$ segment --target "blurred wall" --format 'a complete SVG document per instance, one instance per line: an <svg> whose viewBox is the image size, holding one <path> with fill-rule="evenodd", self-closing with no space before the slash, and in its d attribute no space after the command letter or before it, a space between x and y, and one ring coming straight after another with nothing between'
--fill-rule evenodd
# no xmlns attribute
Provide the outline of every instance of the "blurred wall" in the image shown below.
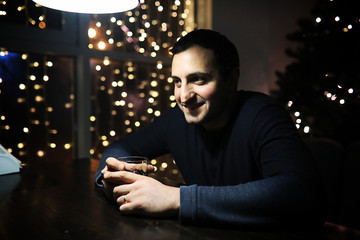
<svg viewBox="0 0 360 240"><path fill-rule="evenodd" d="M284 71L286 65L292 61L284 52L287 47L295 46L287 40L285 35L296 31L298 28L296 21L300 18L306 18L311 17L310 11L316 5L316 0L217 0L213 0L213 5L212 10L213 16L212 23L213 29L222 33L229 37L237 47L240 55L241 74L239 84L239 89L251 90L269 93L270 89L276 88L276 80L275 71L279 70Z"/></svg>

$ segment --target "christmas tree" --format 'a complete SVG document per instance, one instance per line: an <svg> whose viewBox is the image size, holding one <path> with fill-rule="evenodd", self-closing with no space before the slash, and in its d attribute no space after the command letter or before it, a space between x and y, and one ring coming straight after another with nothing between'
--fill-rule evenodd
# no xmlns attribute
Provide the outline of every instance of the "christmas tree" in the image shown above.
<svg viewBox="0 0 360 240"><path fill-rule="evenodd" d="M333 0L320 0L312 11L313 19L302 19L298 21L299 30L286 36L288 40L297 43L296 49L287 49L286 54L295 60L287 66L284 72L276 72L278 89L272 91L272 95L287 107L301 133L308 136L325 137L333 139L345 144L360 140L360 12L359 1Z"/></svg>

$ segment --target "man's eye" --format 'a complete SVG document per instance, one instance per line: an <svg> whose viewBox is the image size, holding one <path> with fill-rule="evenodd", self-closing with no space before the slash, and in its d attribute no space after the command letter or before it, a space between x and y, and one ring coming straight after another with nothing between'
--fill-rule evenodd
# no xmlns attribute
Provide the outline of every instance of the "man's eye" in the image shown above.
<svg viewBox="0 0 360 240"><path fill-rule="evenodd" d="M182 86L181 85L181 81L178 79L174 79L174 81L173 81L175 86L178 87Z"/></svg>
<svg viewBox="0 0 360 240"><path fill-rule="evenodd" d="M201 77L197 77L193 79L193 83L194 82L198 84L202 84L206 82L205 78Z"/></svg>

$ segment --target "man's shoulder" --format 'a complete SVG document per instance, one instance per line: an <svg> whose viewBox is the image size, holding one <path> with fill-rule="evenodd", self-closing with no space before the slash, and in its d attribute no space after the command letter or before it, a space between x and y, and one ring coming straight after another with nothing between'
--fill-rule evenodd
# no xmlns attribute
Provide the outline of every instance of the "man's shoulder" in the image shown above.
<svg viewBox="0 0 360 240"><path fill-rule="evenodd" d="M180 123L185 122L185 119L183 114L179 107L177 105L164 111L159 117L155 118L155 122L156 122L161 125L167 125L167 126L175 124L175 125L179 125Z"/></svg>
<svg viewBox="0 0 360 240"><path fill-rule="evenodd" d="M183 116L183 114L179 107L177 106L179 105L175 105L175 106L168 109L163 112L162 116L168 118L179 118L179 116Z"/></svg>
<svg viewBox="0 0 360 240"><path fill-rule="evenodd" d="M253 107L262 107L268 105L278 105L278 104L273 98L266 94L261 92L249 91L242 90L238 92L239 97L239 101L242 106L249 105Z"/></svg>

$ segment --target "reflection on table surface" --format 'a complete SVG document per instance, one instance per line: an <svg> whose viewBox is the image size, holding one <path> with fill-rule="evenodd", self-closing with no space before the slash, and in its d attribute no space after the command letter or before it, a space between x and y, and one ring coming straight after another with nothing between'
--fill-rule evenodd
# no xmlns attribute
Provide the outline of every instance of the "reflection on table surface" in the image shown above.
<svg viewBox="0 0 360 240"><path fill-rule="evenodd" d="M98 164L97 160L81 159L76 159L71 161L57 162L46 161L29 164L22 169L20 174L0 175L0 239L127 239L256 239L359 239L357 232L348 230L332 224L326 224L323 232L312 233L306 232L302 233L288 232L251 232L232 229L223 229L211 227L201 227L182 225L175 219L157 219L123 216L119 212L116 205L107 201L100 190L95 187L93 177Z"/></svg>

